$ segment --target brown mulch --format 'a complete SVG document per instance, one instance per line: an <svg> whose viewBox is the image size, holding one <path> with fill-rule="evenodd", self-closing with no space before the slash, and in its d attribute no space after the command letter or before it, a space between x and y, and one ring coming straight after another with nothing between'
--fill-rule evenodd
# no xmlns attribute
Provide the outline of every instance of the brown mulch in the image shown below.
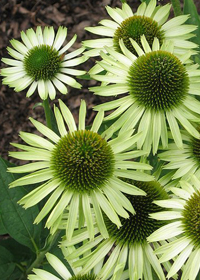
<svg viewBox="0 0 200 280"><path fill-rule="evenodd" d="M109 5L113 7L121 7L120 0L26 0L22 1L16 0L0 0L0 57L8 57L6 47L10 46L9 41L11 38L20 39L20 31L30 28L34 28L39 25L43 26L47 25L52 26L57 30L60 25L68 27L68 41L75 33L79 36L72 50L80 47L82 40L91 39L91 34L85 31L84 27L97 25L100 20L108 17L105 9L105 5ZM25 97L26 91L18 93L15 92L7 86L1 84L0 91L0 155L8 160L8 151L14 150L9 142L19 142L19 137L18 135L20 131L34 131L33 127L27 118L32 117L40 121L44 122L44 114L42 106L33 107L37 103L42 102L36 92L30 99ZM94 95L87 90L89 86L94 85L94 81L80 81L83 85L81 91L70 88L68 94L64 96L58 93L57 98L61 98L69 107L77 121L78 117L78 111L81 99L85 99L88 107L87 120L88 125L92 120L96 114L91 110L93 106L104 101L104 99ZM128 3L135 11L141 0L129 0ZM80 67L87 70L95 63L93 58ZM198 2L198 8L200 11L200 5L199 0L195 0ZM170 2L166 0L162 4ZM55 101L51 104L54 104L58 101ZM1 67L5 67L2 63Z"/></svg>

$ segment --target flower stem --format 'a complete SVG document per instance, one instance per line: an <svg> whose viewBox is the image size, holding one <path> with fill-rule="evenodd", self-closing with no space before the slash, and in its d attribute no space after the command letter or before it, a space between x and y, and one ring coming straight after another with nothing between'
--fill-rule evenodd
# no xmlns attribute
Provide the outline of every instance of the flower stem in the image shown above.
<svg viewBox="0 0 200 280"><path fill-rule="evenodd" d="M40 266L43 261L44 257L45 259L45 254L50 251L50 250L57 240L58 237L60 233L60 231L57 231L54 235L50 235L47 237L46 242L43 248L38 254L35 260L30 266L27 270L26 272L26 276L27 275L31 272L33 268Z"/></svg>
<svg viewBox="0 0 200 280"><path fill-rule="evenodd" d="M49 101L48 97L47 99L43 100L43 107L45 112L45 116L47 125L48 128L52 129L51 116Z"/></svg>
<svg viewBox="0 0 200 280"><path fill-rule="evenodd" d="M171 1L173 8L175 17L176 16L182 15L181 5L180 4L180 0L171 0Z"/></svg>

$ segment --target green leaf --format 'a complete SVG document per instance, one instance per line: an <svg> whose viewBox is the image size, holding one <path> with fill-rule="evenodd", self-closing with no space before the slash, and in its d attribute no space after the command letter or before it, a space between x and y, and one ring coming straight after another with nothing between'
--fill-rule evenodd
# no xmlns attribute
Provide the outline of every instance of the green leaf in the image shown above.
<svg viewBox="0 0 200 280"><path fill-rule="evenodd" d="M7 231L4 225L0 214L0 235L8 234L7 233Z"/></svg>
<svg viewBox="0 0 200 280"><path fill-rule="evenodd" d="M146 4L150 4L148 3L152 0L141 0L141 2L146 2Z"/></svg>
<svg viewBox="0 0 200 280"><path fill-rule="evenodd" d="M0 274L1 280L8 280L10 276L13 272L15 268L15 263L13 261L13 255L5 248L1 246L0 247Z"/></svg>
<svg viewBox="0 0 200 280"><path fill-rule="evenodd" d="M14 262L20 264L20 262L26 263L30 262L30 260L35 258L35 255L29 248L22 245L13 239L8 236L6 239L4 239L0 240L0 246L5 248L6 249L10 252L12 252Z"/></svg>
<svg viewBox="0 0 200 280"><path fill-rule="evenodd" d="M40 236L42 228L41 224L37 225L33 225L33 222L36 216L39 212L39 210L37 206L32 207L26 210L16 203L27 193L24 188L20 187L9 189L9 185L12 181L16 179L13 174L7 172L7 167L11 165L0 157L0 160L0 211L1 215L4 226L6 229L8 234L21 244L29 247L32 251L36 252L40 243Z"/></svg>
<svg viewBox="0 0 200 280"><path fill-rule="evenodd" d="M200 22L199 15L197 11L196 7L193 1L194 0L184 0L184 6L183 10L184 14L189 14L191 15L189 19L187 20L187 24L192 24L197 26L198 27L196 31L194 31L195 36L196 35L194 38L190 38L192 39L190 40L199 45L200 45L200 38L199 34L200 30Z"/></svg>

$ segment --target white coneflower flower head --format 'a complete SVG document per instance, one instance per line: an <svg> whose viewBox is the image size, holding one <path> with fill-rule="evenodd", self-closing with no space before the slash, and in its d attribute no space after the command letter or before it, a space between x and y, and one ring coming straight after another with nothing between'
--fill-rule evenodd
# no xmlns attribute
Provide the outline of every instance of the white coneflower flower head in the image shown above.
<svg viewBox="0 0 200 280"><path fill-rule="evenodd" d="M178 149L178 148L174 143L170 143L167 150L163 152L159 153L158 157L166 163L167 162L168 163L163 166L164 169L173 170L174 170L174 172L172 171L171 179L177 179L186 180L195 174L196 177L200 179L200 138L195 138L185 131L181 131L181 136L183 140L183 149ZM197 125L198 130L199 130L198 126L200 125Z"/></svg>
<svg viewBox="0 0 200 280"><path fill-rule="evenodd" d="M150 241L168 240L168 243L156 250L156 254L161 254L160 262L164 262L176 257L176 258L167 276L169 278L181 269L183 270L182 279L186 280L195 280L200 268L199 257L200 259L200 186L200 182L196 176L192 176L190 181L180 181L179 185L170 189L174 193L174 197L170 199L161 201L155 201L154 203L159 206L172 209L149 215L154 219L161 220L168 220L172 221L168 225L164 226L157 230L148 237L149 242Z"/></svg>
<svg viewBox="0 0 200 280"><path fill-rule="evenodd" d="M128 93L128 96L96 106L95 110L102 110L107 111L117 109L105 118L105 120L110 120L118 118L107 130L114 131L119 130L119 135L129 129L138 126L138 132L142 133L140 140L138 142L138 148L142 147L150 152L152 147L154 155L157 151L160 140L164 149L168 144L168 130L171 131L173 139L178 147L182 149L182 140L179 125L183 126L193 137L199 138L199 134L193 122L196 121L199 113L200 103L193 95L200 95L200 71L196 64L191 64L190 58L191 54L189 51L178 58L173 53L174 47L172 41L165 41L161 47L157 38L154 39L152 49L143 35L141 38L142 49L134 40L130 39L131 44L135 49L139 57L137 57L128 50L121 39L119 43L123 54L120 54L111 48L106 47L107 54L101 53L103 60L97 63L99 66L107 71L107 75L98 75L99 68L93 68L90 73L93 78L104 83L100 86L90 88L95 94L105 96L113 96Z"/></svg>
<svg viewBox="0 0 200 280"><path fill-rule="evenodd" d="M84 46L92 49L85 52L88 56L94 56L98 55L104 46L114 47L117 52L121 52L119 41L122 38L128 50L137 55L136 51L130 43L129 38L134 39L141 47L140 37L144 34L151 48L155 37L158 38L160 44L162 44L164 40L172 40L174 44L176 54L184 54L186 49L193 49L199 47L188 40L195 35L192 33L197 27L193 25L185 24L185 23L189 17L188 15L182 15L174 18L167 21L171 6L168 4L163 6L156 6L156 0L151 0L148 5L144 2L140 5L135 14L127 3L122 3L122 8L112 8L107 5L106 9L109 15L113 19L105 19L99 22L101 26L84 28L94 34L107 37L108 38L88 40L83 42Z"/></svg>
<svg viewBox="0 0 200 280"><path fill-rule="evenodd" d="M2 61L6 64L12 66L1 70L1 75L6 77L3 80L3 84L9 85L10 87L14 87L14 90L18 92L30 87L27 92L27 97L30 97L35 91L37 88L41 99L45 99L49 96L51 99L55 99L56 93L56 89L63 94L67 94L67 88L65 84L75 88L81 88L81 86L74 78L70 77L74 75L77 76L82 75L86 72L81 70L76 70L70 67L78 65L84 62L87 58L86 56L78 57L84 50L84 46L72 52L68 52L68 50L74 43L76 39L76 35L62 48L67 36L67 27L59 27L56 36L53 27L45 27L42 32L42 27L38 26L35 33L32 28L21 32L21 38L23 42L13 39L10 42L14 49L7 47L10 56L15 59L3 58Z"/></svg>
<svg viewBox="0 0 200 280"><path fill-rule="evenodd" d="M122 226L118 229L115 224L105 217L105 223L110 238L104 239L97 229L94 241L90 242L88 240L88 232L84 229L78 230L71 239L71 241L63 240L61 244L61 248L69 248L83 241L83 245L78 248L78 250L74 250L71 254L66 254L66 259L72 263L73 267L83 266L83 269L79 272L84 274L88 272L99 263L103 262L104 264L98 275L100 278L105 279L111 274L118 279L123 279L123 275L131 279L153 279L152 272L152 268L160 279L165 279L163 271L156 256L154 254L154 249L157 244L153 243L149 245L146 240L149 234L153 232L164 225L159 221L155 222L149 217L149 213L157 212L163 209L159 206L155 206L153 202L155 198L165 199L169 197L160 184L154 181L150 182L138 182L131 180L126 180L131 184L135 185L147 193L147 196L139 196L125 195L133 206L136 212L135 215L130 214L129 220L121 217L120 218ZM84 256L77 260L77 258L82 256L84 253Z"/></svg>
<svg viewBox="0 0 200 280"><path fill-rule="evenodd" d="M69 207L69 216L66 228L67 239L70 239L77 224L77 219L85 220L89 231L91 240L94 235L94 229L92 212L95 211L96 222L103 236L108 236L102 214L102 210L119 228L121 225L118 215L128 218L130 213L135 213L134 209L123 193L135 195L145 195L145 192L136 187L125 182L121 178L128 178L143 181L153 180L154 177L144 172L153 168L148 164L137 161L131 161L142 155L146 155L146 151L138 151L135 144L140 136L139 134L132 135L134 130L129 130L123 135L114 139L108 139L111 137L103 137L98 132L103 120L104 114L101 110L96 116L90 130L85 129L86 105L84 101L81 102L79 114L79 123L78 128L68 107L59 99L60 109L55 107L55 116L59 133L57 134L36 120L31 119L31 121L38 131L46 137L46 139L40 136L29 133L21 132L20 136L28 145L12 144L23 151L11 152L10 156L23 160L35 160L36 162L17 167L9 168L9 172L18 173L31 172L31 174L22 177L9 184L12 187L41 183L41 185L21 199L20 202L26 208L30 207L36 204L48 195L52 193L34 222L38 223L51 211L46 223L47 228L51 228L60 221L65 210Z"/></svg>
<svg viewBox="0 0 200 280"><path fill-rule="evenodd" d="M66 265L57 257L54 255L50 253L47 253L46 256L48 262L55 271L56 273L56 275L53 273L51 273L43 269L34 268L33 271L34 274L29 274L28 277L29 280L55 280L94 280L99 278L94 274L92 273L85 274L87 275L82 275L78 274L79 269L71 269L72 272L70 272ZM57 275L58 273L59 277L55 276Z"/></svg>

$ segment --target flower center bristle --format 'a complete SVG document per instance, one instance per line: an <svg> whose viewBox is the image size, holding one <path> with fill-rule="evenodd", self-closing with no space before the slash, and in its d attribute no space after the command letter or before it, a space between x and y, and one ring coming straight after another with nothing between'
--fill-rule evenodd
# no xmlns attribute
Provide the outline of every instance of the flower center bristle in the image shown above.
<svg viewBox="0 0 200 280"><path fill-rule="evenodd" d="M195 159L197 160L198 164L200 164L200 139L197 139L193 137L192 140L191 144L192 148L192 153Z"/></svg>
<svg viewBox="0 0 200 280"><path fill-rule="evenodd" d="M80 193L87 192L97 188L101 188L108 180L112 176L114 169L114 154L111 148L106 141L98 134L94 132L86 130L81 130L68 134L60 139L55 148L52 154L51 163L52 168L55 173L55 177L60 179L62 183L66 186L66 188Z"/></svg>
<svg viewBox="0 0 200 280"><path fill-rule="evenodd" d="M129 39L130 38L131 38L137 42L140 47L142 47L141 42L141 36L144 34L150 46L152 46L153 41L156 36L160 42L160 44L162 44L164 37L164 33L161 29L157 22L150 18L149 17L141 16L134 15L134 16L128 18L123 21L120 25L115 32L113 39L113 44L116 51L121 52L121 50L119 44L119 39L123 39L125 45L127 49L137 56L138 56Z"/></svg>
<svg viewBox="0 0 200 280"><path fill-rule="evenodd" d="M121 245L126 244L130 245L138 243L140 244L146 241L146 238L157 229L164 225L165 222L152 219L149 216L150 213L158 212L164 209L151 202L155 201L153 200L167 199L168 195L159 183L154 181L150 182L139 182L131 180L126 181L132 184L145 191L148 194L145 196L139 196L125 195L129 200L133 206L137 214L134 215L130 213L130 217L127 219L119 217L121 221L122 225L118 230L115 224L111 223L108 218L105 217L106 226L109 233L110 237L114 239L116 243L120 243Z"/></svg>
<svg viewBox="0 0 200 280"><path fill-rule="evenodd" d="M182 214L183 218L182 223L183 221L183 226L185 231L185 235L191 239L194 245L200 248L200 192L198 191L197 191L190 197L191 198L187 201Z"/></svg>
<svg viewBox="0 0 200 280"><path fill-rule="evenodd" d="M75 275L69 278L68 280L94 280L98 277L95 276L95 274L88 274L90 273L83 275Z"/></svg>
<svg viewBox="0 0 200 280"><path fill-rule="evenodd" d="M59 55L57 50L54 49L48 45L39 45L41 46L36 46L30 50L29 51L24 60L24 64L25 70L30 77L34 78L35 81L42 80L49 80L53 78L58 72L60 68L61 63L61 59Z"/></svg>
<svg viewBox="0 0 200 280"><path fill-rule="evenodd" d="M181 62L177 57L170 53L165 51L160 50L158 51L154 51L141 56L133 63L129 70L128 80L129 88L130 95L141 105L148 109L156 110L160 111L173 109L182 104L188 92L189 86L189 79L188 75L184 66Z"/></svg>

